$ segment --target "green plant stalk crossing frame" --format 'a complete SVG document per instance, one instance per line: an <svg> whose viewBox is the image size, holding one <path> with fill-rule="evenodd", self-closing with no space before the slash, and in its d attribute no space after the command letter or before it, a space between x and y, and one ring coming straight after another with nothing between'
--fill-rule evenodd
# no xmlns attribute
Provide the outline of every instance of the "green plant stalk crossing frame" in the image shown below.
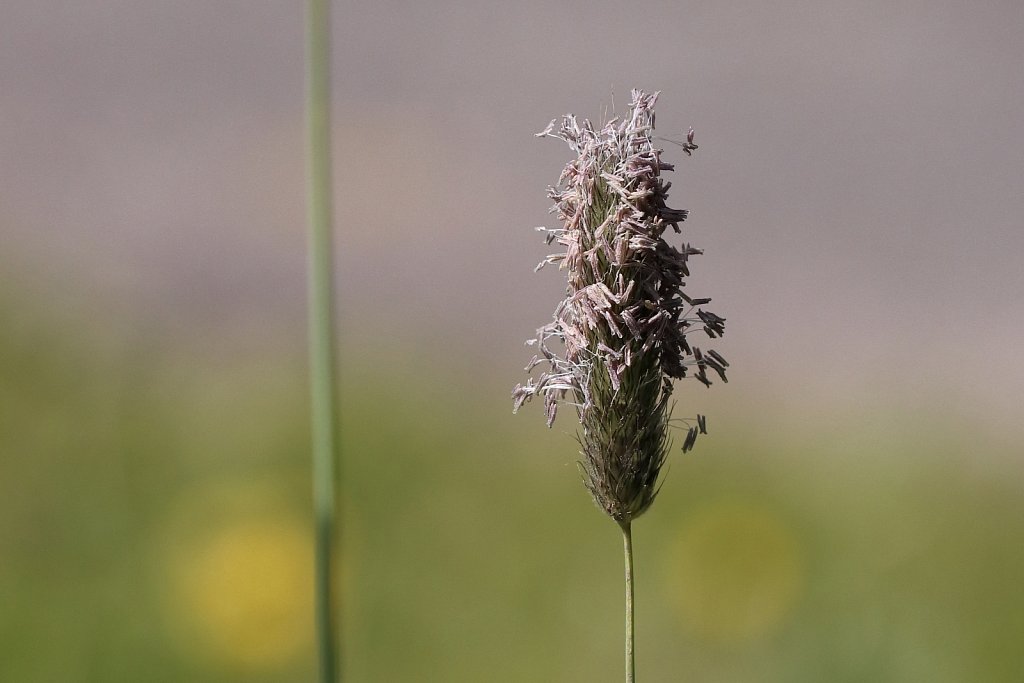
<svg viewBox="0 0 1024 683"><path fill-rule="evenodd" d="M309 0L307 10L307 84L309 269L309 342L311 386L312 456L313 495L315 524L315 606L320 682L333 683L337 680L336 623L334 615L334 546L337 522L335 497L338 442L335 344L330 133L330 85L329 0Z"/></svg>

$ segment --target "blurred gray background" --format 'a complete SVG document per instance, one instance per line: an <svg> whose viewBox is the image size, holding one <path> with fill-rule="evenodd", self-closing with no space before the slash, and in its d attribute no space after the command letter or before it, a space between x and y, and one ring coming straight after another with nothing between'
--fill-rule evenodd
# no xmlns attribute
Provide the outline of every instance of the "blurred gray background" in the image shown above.
<svg viewBox="0 0 1024 683"><path fill-rule="evenodd" d="M566 111L598 119L613 97L621 109L632 87L661 90L659 134L677 138L693 125L701 148L692 159L675 158L673 201L692 211L687 237L707 251L695 264L693 289L711 296L730 321L728 350L738 367L734 395L764 392L800 410L842 400L913 404L935 397L983 419L1013 424L1024 370L1017 347L1024 331L1022 289L1024 120L1021 115L1024 9L1017 2L739 3L376 3L338 5L335 11L335 153L342 306L353 334L405 343L453 358L470 356L503 377L514 374L526 353L518 343L548 318L559 291L557 273L531 277L530 269L546 252L529 228L547 222L545 190L568 157L568 149L530 136ZM33 274L54 298L86 292L98 305L122 307L163 333L228 322L271 327L302 324L303 258L302 14L298 4L269 2L83 2L11 3L4 8L0 40L0 184L5 270Z"/></svg>

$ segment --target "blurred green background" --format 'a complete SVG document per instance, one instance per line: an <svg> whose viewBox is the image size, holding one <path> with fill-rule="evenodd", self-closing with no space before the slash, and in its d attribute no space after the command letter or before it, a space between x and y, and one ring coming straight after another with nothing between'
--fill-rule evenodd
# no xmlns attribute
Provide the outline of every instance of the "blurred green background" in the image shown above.
<svg viewBox="0 0 1024 683"><path fill-rule="evenodd" d="M2 679L14 681L309 680L313 674L306 396L300 344L289 350L240 340L211 357L185 344L127 340L76 318L7 296L0 307L3 327L0 553ZM865 411L794 423L736 399L718 405L716 427L695 454L673 457L662 497L636 528L639 669L647 680L1015 681L1022 672L1024 495L1020 478L992 461L1012 457L1020 446L929 411ZM617 680L620 664L621 574L618 530L590 504L573 467L574 443L564 429L544 430L539 413L512 420L501 384L475 381L446 366L399 368L378 350L347 348L344 357L363 360L344 376L343 652L350 681Z"/></svg>
<svg viewBox="0 0 1024 683"><path fill-rule="evenodd" d="M549 431L535 405L512 417L510 393L531 353L520 344L550 317L563 286L557 271L529 272L547 252L530 228L548 220L544 186L555 182L568 150L530 136L565 110L597 117L612 93L621 107L631 86L662 90L658 127L669 138L694 125L701 148L691 160L679 156L672 203L692 210L684 238L705 249L689 286L730 320L721 350L734 366L729 385L678 387L679 415L706 413L710 432L690 455L673 454L660 501L635 526L638 677L644 681L1018 682L1024 679L1024 431L1020 406L1024 230L1021 10L1016 4L648 3L641 12L610 3L454 3L338 5L334 25L343 459L340 569L344 672L349 681L620 681L623 577L619 531L590 502L576 472L572 421L567 414ZM312 561L305 344L301 7L277 2L153 3L41 1L0 8L0 557L0 682L313 680Z"/></svg>

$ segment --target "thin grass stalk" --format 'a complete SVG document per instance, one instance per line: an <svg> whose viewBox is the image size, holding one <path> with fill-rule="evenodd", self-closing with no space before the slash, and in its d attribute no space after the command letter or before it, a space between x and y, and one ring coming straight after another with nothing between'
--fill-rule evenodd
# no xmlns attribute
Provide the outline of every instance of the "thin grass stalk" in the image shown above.
<svg viewBox="0 0 1024 683"><path fill-rule="evenodd" d="M311 385L312 468L315 527L315 613L320 682L331 683L337 682L337 626L334 614L334 574L332 565L337 522L335 493L338 443L334 308L330 131L330 85L329 0L309 0L307 10L307 85L309 272L309 342Z"/></svg>
<svg viewBox="0 0 1024 683"><path fill-rule="evenodd" d="M620 524L623 534L625 570L625 601L626 605L625 628L625 670L627 683L635 683L634 630L634 589L633 556L631 532L631 523L627 522Z"/></svg>

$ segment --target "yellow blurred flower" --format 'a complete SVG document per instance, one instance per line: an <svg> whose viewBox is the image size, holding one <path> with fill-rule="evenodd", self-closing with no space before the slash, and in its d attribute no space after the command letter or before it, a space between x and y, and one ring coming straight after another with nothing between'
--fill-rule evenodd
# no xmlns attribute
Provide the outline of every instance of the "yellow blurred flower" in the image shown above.
<svg viewBox="0 0 1024 683"><path fill-rule="evenodd" d="M313 592L313 547L310 526L300 516L274 505L227 505L228 509L218 509L201 529L193 525L200 509L209 513L208 502L190 506L184 516L192 522L185 532L179 519L176 532L163 549L165 575L169 581L166 608L172 626L192 655L216 660L224 665L242 670L274 670L312 652Z"/></svg>
<svg viewBox="0 0 1024 683"><path fill-rule="evenodd" d="M799 541L787 523L768 507L744 501L720 501L698 510L683 528L671 557L669 588L688 626L700 636L717 641L738 641L762 637L781 625L797 601L803 588L803 565Z"/></svg>

